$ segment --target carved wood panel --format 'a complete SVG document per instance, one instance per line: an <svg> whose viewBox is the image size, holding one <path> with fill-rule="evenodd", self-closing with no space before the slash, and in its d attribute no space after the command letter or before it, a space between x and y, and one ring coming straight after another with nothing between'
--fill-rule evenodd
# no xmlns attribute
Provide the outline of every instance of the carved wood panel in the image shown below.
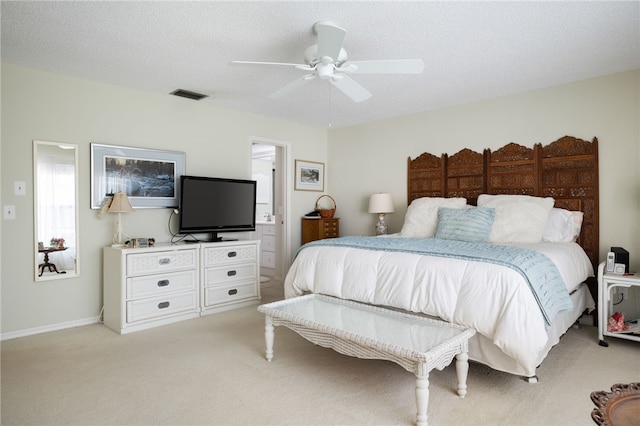
<svg viewBox="0 0 640 426"><path fill-rule="evenodd" d="M408 185L409 205L414 198L428 197L445 197L445 167L444 156L438 157L428 153L424 153L412 161L409 157L408 164L409 174Z"/></svg>
<svg viewBox="0 0 640 426"><path fill-rule="evenodd" d="M540 183L539 180L539 163L538 159L540 147L539 143L532 149L514 143L510 143L496 151L485 150L487 161L488 184L487 193L496 194L529 195L533 196L539 192Z"/></svg>
<svg viewBox="0 0 640 426"><path fill-rule="evenodd" d="M449 157L445 153L446 185L446 189L447 197L462 197L467 199L469 204L475 204L479 195L486 191L486 176L484 172L484 155L466 148Z"/></svg>
<svg viewBox="0 0 640 426"><path fill-rule="evenodd" d="M590 142L569 136L565 136L545 146L536 143L532 149L512 142L493 152L486 148L482 154L466 148L451 156L443 154L439 157L429 153L424 153L415 159L408 158L408 203L419 197L466 197L469 204L475 205L478 195L483 193L494 194L518 194L554 198L556 207L574 211L583 211L584 217L579 242L596 268L599 261L599 207L598 142L596 137Z"/></svg>

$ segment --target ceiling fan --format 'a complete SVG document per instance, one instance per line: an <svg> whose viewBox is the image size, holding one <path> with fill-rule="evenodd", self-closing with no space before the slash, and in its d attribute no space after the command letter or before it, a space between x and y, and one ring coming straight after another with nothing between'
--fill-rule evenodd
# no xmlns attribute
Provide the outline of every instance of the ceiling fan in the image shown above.
<svg viewBox="0 0 640 426"><path fill-rule="evenodd" d="M304 53L304 64L269 62L241 61L232 61L229 65L272 66L287 67L309 72L303 76L286 85L270 95L270 98L281 98L315 79L327 80L355 102L362 102L371 97L371 93L348 75L351 74L420 74L424 68L424 62L419 59L347 61L347 54L342 46L347 31L330 21L318 21L312 27L317 36L317 43L307 48Z"/></svg>

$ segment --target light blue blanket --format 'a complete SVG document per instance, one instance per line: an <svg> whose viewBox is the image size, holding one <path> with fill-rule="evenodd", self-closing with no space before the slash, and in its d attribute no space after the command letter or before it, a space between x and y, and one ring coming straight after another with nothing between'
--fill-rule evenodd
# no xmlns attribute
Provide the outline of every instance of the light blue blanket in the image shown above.
<svg viewBox="0 0 640 426"><path fill-rule="evenodd" d="M339 246L363 249L413 253L417 254L491 263L508 267L520 273L528 284L541 310L548 327L557 313L571 309L573 305L565 285L556 266L547 256L534 250L517 247L481 242L470 242L429 238L361 237L342 237L311 242L301 247L299 251L309 247L320 246Z"/></svg>

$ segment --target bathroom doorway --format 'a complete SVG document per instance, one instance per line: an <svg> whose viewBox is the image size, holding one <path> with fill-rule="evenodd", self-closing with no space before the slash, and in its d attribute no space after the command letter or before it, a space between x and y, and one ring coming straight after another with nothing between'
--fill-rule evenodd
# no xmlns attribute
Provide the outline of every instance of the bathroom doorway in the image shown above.
<svg viewBox="0 0 640 426"><path fill-rule="evenodd" d="M287 190L290 186L287 181L288 174L287 169L289 150L287 144L282 142L253 138L251 142L252 179L257 181L256 214L256 229L255 238L261 240L261 254L260 259L261 271L261 281L266 282L272 279L283 280L289 265L287 261L290 257L289 235L290 229L288 218L288 201L290 195Z"/></svg>

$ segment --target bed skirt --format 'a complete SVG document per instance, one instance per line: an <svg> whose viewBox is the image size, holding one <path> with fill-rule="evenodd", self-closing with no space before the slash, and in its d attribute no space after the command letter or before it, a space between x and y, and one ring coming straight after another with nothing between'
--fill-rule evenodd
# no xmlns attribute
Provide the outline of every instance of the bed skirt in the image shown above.
<svg viewBox="0 0 640 426"><path fill-rule="evenodd" d="M533 366L528 367L520 365L513 359L509 357L501 350L488 338L478 333L469 340L469 359L482 363L496 370L527 377L533 377L536 375L535 368L540 365L549 352L552 347L557 344L562 336L581 316L586 310L590 311L595 309L595 303L585 282L575 290L571 296L573 304L573 310L562 312L556 316L552 324L547 330L548 338L547 343L544 349L539 355L538 362Z"/></svg>

